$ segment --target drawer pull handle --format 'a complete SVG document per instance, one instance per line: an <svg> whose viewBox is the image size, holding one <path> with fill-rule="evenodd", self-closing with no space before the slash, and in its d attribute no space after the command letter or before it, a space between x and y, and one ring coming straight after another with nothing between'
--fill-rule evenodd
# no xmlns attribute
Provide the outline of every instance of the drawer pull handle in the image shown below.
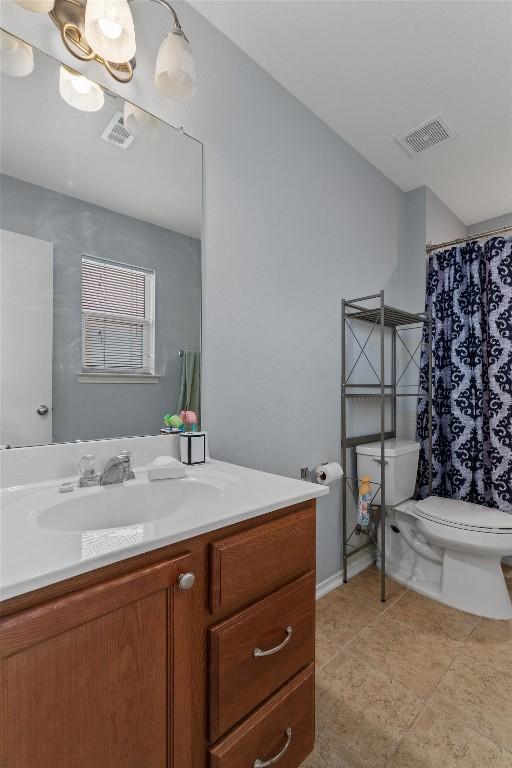
<svg viewBox="0 0 512 768"><path fill-rule="evenodd" d="M259 648L254 648L253 654L255 658L269 656L274 654L282 650L290 641L293 633L293 629L291 626L287 626L285 632L286 630L286 636L284 640L278 645L268 650L263 650Z"/></svg>
<svg viewBox="0 0 512 768"><path fill-rule="evenodd" d="M288 749L290 745L292 738L292 730L289 726L286 731L286 742L284 746L276 756L266 761L263 761L259 759L256 759L253 764L253 768L269 768L274 765L284 756Z"/></svg>

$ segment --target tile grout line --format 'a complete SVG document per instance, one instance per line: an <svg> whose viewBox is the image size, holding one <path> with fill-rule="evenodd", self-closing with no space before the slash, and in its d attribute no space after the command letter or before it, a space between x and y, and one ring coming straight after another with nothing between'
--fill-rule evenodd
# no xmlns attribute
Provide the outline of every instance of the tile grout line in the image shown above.
<svg viewBox="0 0 512 768"><path fill-rule="evenodd" d="M474 728L470 725L460 720L442 706L438 706L441 710L451 717L462 726L481 737L482 737L494 744L497 748L506 752L512 754L512 748L510 751L508 748L497 742L487 734ZM448 673L455 662L459 659L456 657L451 663L443 676L432 692L429 701L433 696L435 692ZM478 622L465 640L462 647L463 649L473 633L482 622L482 617L480 617ZM489 667L494 671L500 674L508 674L496 669L491 665L481 662L483 664ZM475 659L474 663L478 664Z"/></svg>
<svg viewBox="0 0 512 768"><path fill-rule="evenodd" d="M432 690L426 697L420 694L411 688L404 682L399 681L401 686L418 699L427 702L429 701L431 696L445 676L448 671L457 658L457 656L455 656L443 672L441 677ZM394 680L387 673L383 671L377 663L372 661L366 660L368 666L384 675L388 680ZM353 654L353 650L347 647L349 645L355 640L359 634L345 644L345 650L352 655ZM403 622L396 621L396 623L407 629L413 629L412 626ZM361 630L361 632L367 629L372 625L368 625Z"/></svg>
<svg viewBox="0 0 512 768"><path fill-rule="evenodd" d="M409 724L386 761L383 768L389 765L399 748L402 742L412 731L416 722L429 704L435 692L457 659L459 654L453 657L443 674L426 699L411 691L419 700L423 699L423 703L418 711ZM405 586L404 591L400 594L382 611L377 613L376 617L369 622L356 633L351 639L346 641L337 653L332 656L319 670L323 669L336 657L352 643L365 631L374 624L381 618L411 590ZM472 634L481 621L479 620L468 635L463 640L459 650L461 652ZM410 629L414 627L409 623L394 619L399 624ZM502 747L489 739L493 743L499 748ZM408 686L403 686L408 690Z"/></svg>
<svg viewBox="0 0 512 768"><path fill-rule="evenodd" d="M403 592L388 606L381 612L375 611L375 616L366 624L359 629L351 638L346 640L334 654L322 665L316 665L316 671L320 671L325 668L328 664L344 650L346 650L347 646L355 640L364 631L374 624L380 618L409 591L406 587ZM329 642L333 642L331 640L316 629L316 621L315 626L316 631L321 637Z"/></svg>
<svg viewBox="0 0 512 768"><path fill-rule="evenodd" d="M353 636L342 644L337 652L330 657L319 669L323 669L340 651L346 648L359 637L359 635L373 625L378 619L384 617L407 593L415 591L405 586L404 590L394 599L380 612L373 608L368 609L374 611L376 615L356 632ZM421 632L413 623L401 620L393 617L393 621L397 624L408 629ZM481 617L478 617L478 621L468 634L461 641L459 652L460 654L471 636L481 621ZM435 690L456 659L457 659L457 654L452 660L433 690ZM329 638L320 631L317 633L329 642ZM457 642L455 639L446 634L445 636L447 640Z"/></svg>
<svg viewBox="0 0 512 768"><path fill-rule="evenodd" d="M405 731L400 738L384 764L383 768L387 768L391 761L394 757L398 750L402 742L410 733L413 729L414 725L418 719L429 703L430 699L426 699L417 713L408 725Z"/></svg>
<svg viewBox="0 0 512 768"><path fill-rule="evenodd" d="M467 635L463 634L460 641L460 646L438 681L425 699L412 692L422 703L419 710L408 725L392 751L385 761L383 768L387 768L394 758L405 738L411 734L415 725L428 705L433 706L431 702L435 694L456 662L461 658L469 644L471 638L482 622L482 617L478 617L475 624ZM397 596L381 611L367 606L370 610L375 611L375 616L357 630L353 636L345 641L334 654L327 659L322 665L316 668L320 673L323 669L343 652L352 654L351 645L356 642L362 633L377 624L378 620L384 616L388 619L387 613L411 590L406 585L399 585L404 587L403 591ZM442 706L438 708L444 712L462 728L466 728L472 733L490 742L498 749L507 754L512 754L512 750L502 744L497 742L487 734L475 729L446 710ZM398 624L411 629L417 629L413 623L393 619ZM347 591L347 595L351 602L362 602L353 599ZM329 638L324 636L320 629L319 636L330 642ZM457 642L457 638L446 635L447 639ZM486 665L498 672L490 663Z"/></svg>
<svg viewBox="0 0 512 768"><path fill-rule="evenodd" d="M442 676L431 692L424 704L413 719L388 759L384 765L384 768L388 766L398 750L400 745L407 735L411 733L417 720L425 709L430 703L436 691L444 680L450 670L459 657L457 654L452 660ZM486 734L473 728L465 722L461 721L452 714L454 713L449 712L441 706L439 708L457 722L461 727L466 728L475 734L486 739L499 749L511 754L512 751L495 741ZM478 621L470 632L463 641L460 651L463 650L473 633L481 623L483 617L479 617Z"/></svg>
<svg viewBox="0 0 512 768"><path fill-rule="evenodd" d="M395 748L384 765L384 768L388 766L398 750L402 742L412 731L419 717L430 703L435 692L441 683L445 678L448 672L457 659L456 655L450 663L443 674L426 699L416 715L408 726L407 729L399 740ZM465 640L461 647L461 649L465 646Z"/></svg>
<svg viewBox="0 0 512 768"><path fill-rule="evenodd" d="M350 602L362 605L372 611L377 615L380 616L384 614L411 590L407 587L403 585L399 585L403 589L396 597L390 598L384 603L385 607L380 610L366 605L356 598L351 596L349 590L345 590L344 593L346 597ZM319 602L324 599L329 595L334 595L342 586L347 587L351 586L349 581L348 584L340 586L320 598ZM397 584L399 583L395 582L393 583Z"/></svg>
<svg viewBox="0 0 512 768"><path fill-rule="evenodd" d="M437 708L448 716L452 718L459 726L464 728L476 735L488 741L500 750L502 750L507 754L512 754L512 750L502 744L497 742L486 733L477 730L473 727L465 722L455 717L453 713L441 706Z"/></svg>
<svg viewBox="0 0 512 768"><path fill-rule="evenodd" d="M428 634L423 631L417 627L411 622L406 621L393 617L393 622L403 627L416 631L420 634ZM460 641L456 640L449 635L445 633L441 630L440 634L441 634L443 638L451 641L455 643ZM461 641L460 650L463 648L466 640ZM382 616L388 611L384 611L381 615ZM473 632L473 628L470 634Z"/></svg>
<svg viewBox="0 0 512 768"><path fill-rule="evenodd" d="M333 659L340 655L344 649L346 652L348 646L358 638L360 634L378 622L387 612L394 605L410 591L406 586L402 593L397 596L382 612L376 613L376 617L358 631L351 639L346 641L337 653L335 654L318 669L319 672L326 667ZM390 754L383 767L386 768L398 749L399 745L412 728L417 719L429 702L430 698L425 700L413 692L410 692L419 700L423 702L418 712L407 727L407 729L397 743L395 748ZM407 627L411 626L402 622L398 622ZM381 673L390 680L392 680L383 672ZM407 686L403 686L408 690Z"/></svg>

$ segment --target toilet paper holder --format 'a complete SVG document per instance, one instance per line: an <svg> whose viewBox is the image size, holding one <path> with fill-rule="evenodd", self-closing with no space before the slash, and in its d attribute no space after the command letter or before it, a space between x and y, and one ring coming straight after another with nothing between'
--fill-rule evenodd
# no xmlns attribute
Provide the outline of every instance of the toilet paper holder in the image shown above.
<svg viewBox="0 0 512 768"><path fill-rule="evenodd" d="M304 466L306 467L301 467L300 472L300 476L302 480L309 480L313 482L317 482L316 473L316 467L312 472L308 466ZM322 462L317 466L322 466L327 464L329 462Z"/></svg>
<svg viewBox="0 0 512 768"><path fill-rule="evenodd" d="M301 479L312 482L319 483L318 476L317 472L320 467L330 464L330 462L323 461L313 470L310 470L309 466L301 467L300 471L300 475ZM341 468L341 472L343 475L343 471ZM325 480L325 476L321 479Z"/></svg>

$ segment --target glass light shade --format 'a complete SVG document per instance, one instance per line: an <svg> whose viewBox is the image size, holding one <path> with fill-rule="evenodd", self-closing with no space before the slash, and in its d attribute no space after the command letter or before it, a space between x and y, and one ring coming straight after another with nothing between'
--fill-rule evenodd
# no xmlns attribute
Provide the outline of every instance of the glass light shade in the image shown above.
<svg viewBox="0 0 512 768"><path fill-rule="evenodd" d="M136 106L126 101L124 107L124 124L127 131L134 136L139 137L153 138L159 133L159 121L153 116Z"/></svg>
<svg viewBox="0 0 512 768"><path fill-rule="evenodd" d="M12 76L21 77L29 75L34 69L33 49L27 44L4 31L0 29L0 71L5 74Z"/></svg>
<svg viewBox="0 0 512 768"><path fill-rule="evenodd" d="M49 13L53 8L55 0L15 0L15 2L25 9L33 12L40 13Z"/></svg>
<svg viewBox="0 0 512 768"><path fill-rule="evenodd" d="M155 68L155 85L161 94L175 101L185 101L194 95L196 88L196 71L194 58L189 44L181 32L174 30L163 40L158 52Z"/></svg>
<svg viewBox="0 0 512 768"><path fill-rule="evenodd" d="M75 74L65 67L61 65L60 69L59 88L60 96L71 106L81 111L90 112L98 111L103 107L104 101L104 92L99 86L78 73Z"/></svg>
<svg viewBox="0 0 512 768"><path fill-rule="evenodd" d="M127 0L87 0L85 15L85 24L84 29L86 39L95 52L108 61L115 63L126 63L134 57L136 50L135 32L132 14Z"/></svg>

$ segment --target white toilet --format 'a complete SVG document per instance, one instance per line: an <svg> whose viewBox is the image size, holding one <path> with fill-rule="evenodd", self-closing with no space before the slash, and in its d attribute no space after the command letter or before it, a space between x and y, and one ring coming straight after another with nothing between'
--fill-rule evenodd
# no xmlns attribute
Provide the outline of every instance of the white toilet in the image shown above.
<svg viewBox="0 0 512 768"><path fill-rule="evenodd" d="M512 619L512 604L501 566L501 559L512 555L512 515L480 505L432 496L419 502L413 499L420 446L412 440L385 440L385 499L388 512L386 519L386 571L394 579L425 595L464 611L495 619ZM376 483L380 483L381 444L378 442L357 446L357 473L359 478L366 474ZM380 492L373 501L380 504Z"/></svg>

